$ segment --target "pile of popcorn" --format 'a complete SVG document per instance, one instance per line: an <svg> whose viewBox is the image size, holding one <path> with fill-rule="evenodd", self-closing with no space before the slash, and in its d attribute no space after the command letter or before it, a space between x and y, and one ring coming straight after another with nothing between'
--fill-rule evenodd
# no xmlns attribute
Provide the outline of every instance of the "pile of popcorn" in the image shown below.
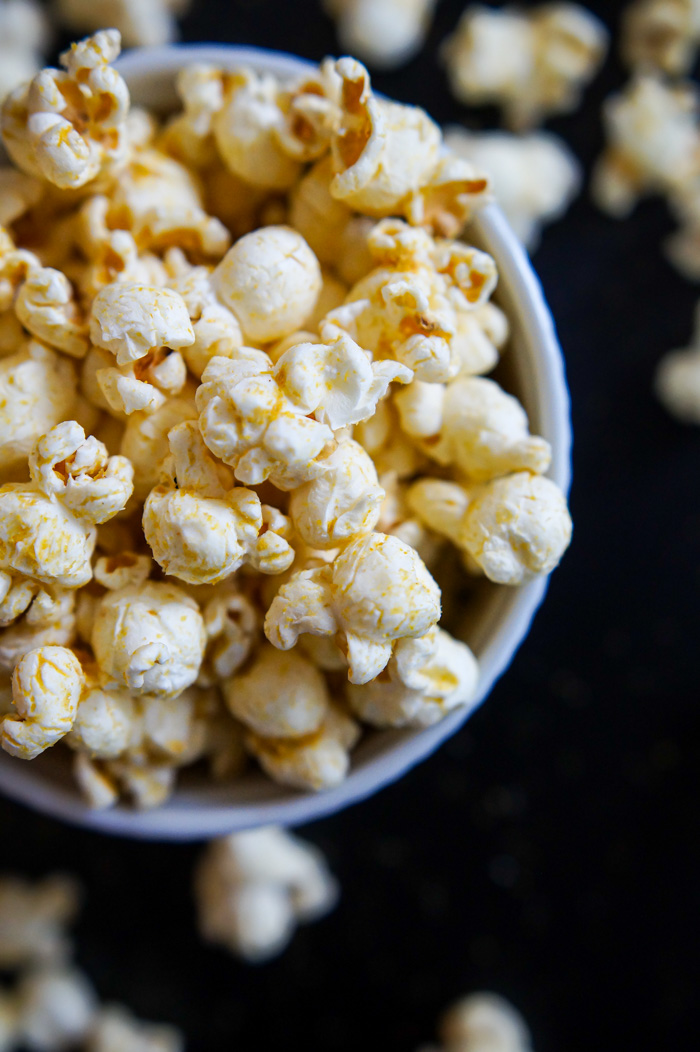
<svg viewBox="0 0 700 1052"><path fill-rule="evenodd" d="M66 929L77 913L80 896L79 889L72 878L57 875L32 883L10 876L0 876L0 970L13 975L13 982L0 987L0 1049L5 1052L22 1049L28 1052L60 1052L65 1049L81 1049L85 1052L183 1052L185 1038L172 1026L141 1023L122 1005L101 1005L89 979L71 960L73 948Z"/></svg>
<svg viewBox="0 0 700 1052"><path fill-rule="evenodd" d="M27 761L62 740L74 753L75 778L92 807L108 807L125 795L141 808L159 805L171 795L179 768L205 762L214 778L234 778L252 755L273 780L301 790L327 790L345 779L363 722L376 727L424 727L473 699L479 670L470 649L440 627L441 590L432 573L446 549L456 549L469 573L512 587L553 570L570 541L571 523L564 496L547 477L550 445L530 432L522 405L485 374L494 368L508 336L508 320L491 299L498 277L494 259L457 238L475 209L488 199L488 181L470 163L447 152L439 129L421 109L376 98L364 67L353 59L329 60L292 83L248 69L184 68L176 79L183 109L164 124L130 104L127 86L112 64L120 49L119 33L107 29L69 48L57 69L46 69L9 94L0 117L3 143L15 167L0 169L0 660L3 749Z"/></svg>

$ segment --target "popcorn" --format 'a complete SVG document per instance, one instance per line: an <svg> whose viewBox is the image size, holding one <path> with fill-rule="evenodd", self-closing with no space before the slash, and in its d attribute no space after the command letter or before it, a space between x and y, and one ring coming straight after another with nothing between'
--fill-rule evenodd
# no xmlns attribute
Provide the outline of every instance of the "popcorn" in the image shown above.
<svg viewBox="0 0 700 1052"><path fill-rule="evenodd" d="M11 674L17 663L28 651L50 645L65 647L72 646L76 638L75 593L57 590L53 596L44 591L35 593L29 606L21 619L4 628L0 635L0 670Z"/></svg>
<svg viewBox="0 0 700 1052"><path fill-rule="evenodd" d="M28 340L14 353L0 359L0 467L4 473L24 464L36 442L46 431L70 415L75 403L77 382L73 365L37 340Z"/></svg>
<svg viewBox="0 0 700 1052"><path fill-rule="evenodd" d="M453 638L443 630L433 629L419 639L403 639L398 642L385 672L368 684L359 686L348 684L346 688L347 699L353 712L365 722L381 727L427 727L439 721L454 708L468 704L475 694L479 668L469 647Z"/></svg>
<svg viewBox="0 0 700 1052"><path fill-rule="evenodd" d="M157 348L163 347L178 350L194 343L194 334L187 309L182 297L170 289L120 283L106 285L93 301L90 322L90 336L93 344L114 353L118 365L126 365L141 359Z"/></svg>
<svg viewBox="0 0 700 1052"><path fill-rule="evenodd" d="M489 579L499 584L519 585L537 576L548 574L559 562L571 539L572 526L565 499L556 485L546 478L521 471L489 482L469 492L456 484L433 479L422 479L409 490L408 502L415 514L433 530L449 539L465 552Z"/></svg>
<svg viewBox="0 0 700 1052"><path fill-rule="evenodd" d="M636 0L624 11L623 22L622 55L626 64L645 71L656 70L675 76L688 74L694 62L700 40L700 8L695 0Z"/></svg>
<svg viewBox="0 0 700 1052"><path fill-rule="evenodd" d="M213 285L222 301L238 318L245 338L256 343L276 340L302 327L314 307L321 288L321 273L317 259L302 237L289 227L269 226L247 235L235 243L215 270L212 277Z"/></svg>
<svg viewBox="0 0 700 1052"><path fill-rule="evenodd" d="M16 713L3 717L0 731L2 748L7 752L23 759L33 759L64 737L73 725L84 680L84 675L79 661L71 651L61 646L44 646L27 652L16 666L13 676L12 687L13 703Z"/></svg>
<svg viewBox="0 0 700 1052"><path fill-rule="evenodd" d="M338 886L318 849L282 829L267 827L235 834L211 842L200 862L195 879L195 890L200 932L204 939L222 945L232 953L254 963L265 961L281 953L292 938L296 925L318 919L334 908L338 898Z"/></svg>
<svg viewBox="0 0 700 1052"><path fill-rule="evenodd" d="M165 399L161 405L152 412L135 412L129 416L121 439L120 453L130 461L134 470L134 496L139 501L144 501L159 479L161 465L169 453L168 434L170 430L183 422L197 419L197 412L193 401L180 396Z"/></svg>
<svg viewBox="0 0 700 1052"><path fill-rule="evenodd" d="M185 301L193 327L195 341L183 350L183 355L191 373L200 379L205 368L213 357L234 357L243 345L243 338L239 322L234 313L220 302L210 281L210 270L205 267L187 268L171 278L170 285Z"/></svg>
<svg viewBox="0 0 700 1052"><path fill-rule="evenodd" d="M505 123L515 131L524 131L537 125L548 115L572 111L578 106L583 88L595 75L603 61L607 47L607 32L601 22L583 7L572 3L550 3L525 12L511 6L495 10L476 3L467 8L454 34L444 45L443 55L452 91L459 101L469 104L495 103L502 106Z"/></svg>
<svg viewBox="0 0 700 1052"><path fill-rule="evenodd" d="M132 695L174 698L195 681L203 658L206 640L202 618L197 603L180 588L166 582L147 582L107 593L101 600L97 609L92 632L92 645L104 686L108 689L127 689Z"/></svg>
<svg viewBox="0 0 700 1052"><path fill-rule="evenodd" d="M579 163L563 141L553 134L541 132L519 137L500 132L474 133L455 126L446 133L445 142L448 149L489 174L494 195L519 239L532 251L539 243L542 226L561 217L580 190L582 177Z"/></svg>
<svg viewBox="0 0 700 1052"><path fill-rule="evenodd" d="M653 75L638 75L631 80L622 93L608 99L604 108L608 145L594 172L592 191L598 206L617 218L623 218L631 212L639 197L649 193L674 194L697 178L699 161L698 96L695 87L686 81L672 86Z"/></svg>
<svg viewBox="0 0 700 1052"><path fill-rule="evenodd" d="M297 739L317 732L323 723L329 706L329 696L324 677L310 661L295 651L283 653L267 645L260 649L246 668L224 683L223 690L228 708L235 717L261 737L280 739Z"/></svg>
<svg viewBox="0 0 700 1052"><path fill-rule="evenodd" d="M47 45L50 34L48 20L44 9L32 0L4 0L0 6L0 102L19 84L31 79L41 64L41 55Z"/></svg>
<svg viewBox="0 0 700 1052"><path fill-rule="evenodd" d="M72 1048L87 1037L92 1024L96 1008L96 998L91 985L83 974L73 969L45 969L29 973L20 981L18 993L20 1009L20 1028L23 1046L31 1052L58 1052Z"/></svg>
<svg viewBox="0 0 700 1052"><path fill-rule="evenodd" d="M669 412L682 422L692 424L700 424L700 310L696 310L696 330L691 346L687 349L670 352L663 357L657 368L655 383L656 394Z"/></svg>
<svg viewBox="0 0 700 1052"><path fill-rule="evenodd" d="M339 443L336 449L325 461L325 471L320 477L299 487L292 492L289 510L294 526L306 544L313 548L328 549L339 547L361 536L372 532L377 522L384 493L379 484L375 467L370 457L357 442L349 439Z"/></svg>
<svg viewBox="0 0 700 1052"><path fill-rule="evenodd" d="M114 26L120 33L125 47L156 46L171 43L177 39L178 33L175 18L185 14L190 0L118 0L58 0L58 17L71 31L84 32L95 32L105 25Z"/></svg>
<svg viewBox="0 0 700 1052"><path fill-rule="evenodd" d="M378 99L371 93L369 75L361 64L350 58L342 58L336 64L336 70L342 80L342 109L340 125L332 139L333 160L336 172L330 188L332 195L352 208L373 216L384 216L394 214L409 196L428 180L438 161L441 136L439 128L421 109Z"/></svg>
<svg viewBox="0 0 700 1052"><path fill-rule="evenodd" d="M146 1024L139 1021L127 1010L120 1006L116 1005L100 1009L97 1014L86 1045L86 1052L184 1052L184 1038L177 1028L168 1025Z"/></svg>
<svg viewBox="0 0 700 1052"><path fill-rule="evenodd" d="M194 422L185 422L170 430L168 437L171 455L162 468L163 483L150 492L144 507L143 524L145 537L157 561L167 573L193 584L216 584L236 571L245 561L262 573L281 573L290 567L295 553L283 534L289 534L289 520L280 514L278 524L272 521L272 509L262 507L257 493L240 487L233 487L230 475L209 453ZM264 516L270 528L264 530Z"/></svg>
<svg viewBox="0 0 700 1052"><path fill-rule="evenodd" d="M529 435L527 417L520 403L512 396L507 394L494 382L485 378L460 376L445 387L437 388L437 398L430 393L431 403L426 407L425 389L436 385L414 385L395 396L403 428L413 437L424 439L423 447L427 455L444 465L454 465L472 480L481 482L524 469L540 475L548 469L552 457L548 441Z"/></svg>
<svg viewBox="0 0 700 1052"><path fill-rule="evenodd" d="M71 284L62 272L48 267L39 267L30 271L19 289L15 302L16 316L28 332L50 346L75 358L84 358L89 346L87 327L76 302Z"/></svg>
<svg viewBox="0 0 700 1052"><path fill-rule="evenodd" d="M39 439L30 457L31 483L0 486L0 571L14 576L20 575L53 587L76 588L85 584L93 577L90 561L95 546L96 524L105 522L123 509L132 492L132 468L124 457L108 457L105 446L92 437L86 438L83 429L74 421L66 421L57 425Z"/></svg>
<svg viewBox="0 0 700 1052"><path fill-rule="evenodd" d="M381 672L391 657L393 644L400 638L423 636L440 617L440 590L415 552L395 537L373 534L358 539L347 546L330 565L317 569L298 572L280 590L269 609L265 622L265 635L278 649L289 650L303 632L325 636L341 633L347 650L350 683L366 683Z"/></svg>
<svg viewBox="0 0 700 1052"><path fill-rule="evenodd" d="M94 676L89 676L84 686L72 727L66 739L68 746L86 752L92 759L115 759L126 751L134 737L137 714L134 700L129 693L123 690L104 690Z"/></svg>
<svg viewBox="0 0 700 1052"><path fill-rule="evenodd" d="M330 15L338 20L338 33L343 51L357 55L369 65L381 69L392 69L404 64L419 51L424 41L435 4L435 0L325 0L325 5Z"/></svg>
<svg viewBox="0 0 700 1052"><path fill-rule="evenodd" d="M62 189L75 189L113 174L126 159L128 144L124 131L129 105L128 91L122 77L109 65L120 53L120 36L116 30L104 30L74 45L60 57L63 70L44 69L27 83L13 91L4 102L0 119L3 143L14 163L29 175L44 179Z"/></svg>
<svg viewBox="0 0 700 1052"><path fill-rule="evenodd" d="M214 682L228 680L246 661L262 634L262 618L251 600L228 582L218 588L202 610L207 640L205 660L198 681L200 685L207 686Z"/></svg>
<svg viewBox="0 0 700 1052"><path fill-rule="evenodd" d="M477 993L464 998L453 1005L443 1017L440 1028L444 1052L532 1052L531 1036L523 1018L512 1005L500 996L490 993Z"/></svg>
<svg viewBox="0 0 700 1052"><path fill-rule="evenodd" d="M71 945L65 930L77 913L80 895L78 884L70 877L55 875L34 884L9 876L0 877L0 967L6 970L60 962L68 955Z"/></svg>

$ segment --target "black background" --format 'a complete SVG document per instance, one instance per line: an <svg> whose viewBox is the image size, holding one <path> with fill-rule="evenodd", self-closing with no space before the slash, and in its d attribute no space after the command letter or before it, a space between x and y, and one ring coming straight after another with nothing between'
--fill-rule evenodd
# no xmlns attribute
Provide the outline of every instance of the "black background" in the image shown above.
<svg viewBox="0 0 700 1052"><path fill-rule="evenodd" d="M575 436L572 549L552 580L548 599L511 669L463 731L422 767L366 803L303 831L326 851L344 889L341 905L329 919L300 931L288 952L276 962L253 969L199 943L194 926L190 874L200 848L122 842L63 827L0 801L1 866L31 875L65 867L82 875L87 891L78 933L78 957L105 999L125 1001L145 1018L171 1020L186 1029L190 1052L295 1048L315 1050L412 1049L433 1037L437 1013L454 997L475 989L491 988L514 1000L532 1026L537 1052L588 1052L592 1049L697 1051L698 750L699 431L676 424L657 406L650 388L655 364L665 350L688 344L697 292L664 263L660 244L673 226L662 202L646 202L623 224L596 212L585 193L564 221L548 230L535 261L558 324L570 379ZM201 0L182 28L185 41L228 41L284 49L316 60L338 50L332 26L313 0ZM424 54L399 73L375 77L376 86L394 97L423 105L440 121L494 124L496 112L467 113L449 95L435 52L465 6L461 0L442 1ZM614 51L578 113L549 123L571 143L588 170L602 144L600 103L625 78ZM588 3L615 31L622 3Z"/></svg>

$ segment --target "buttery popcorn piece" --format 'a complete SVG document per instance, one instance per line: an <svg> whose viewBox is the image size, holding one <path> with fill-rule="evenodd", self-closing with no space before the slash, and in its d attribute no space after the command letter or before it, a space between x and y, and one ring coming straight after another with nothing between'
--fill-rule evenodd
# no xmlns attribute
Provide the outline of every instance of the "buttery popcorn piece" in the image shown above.
<svg viewBox="0 0 700 1052"><path fill-rule="evenodd" d="M445 134L445 144L453 153L471 162L489 175L493 193L517 236L532 251L539 243L542 226L561 217L580 190L582 177L579 163L563 141L551 133L540 132L524 136L516 136L501 132L474 133L454 126Z"/></svg>
<svg viewBox="0 0 700 1052"><path fill-rule="evenodd" d="M514 130L523 131L536 126L548 115L572 111L578 104L584 87L595 75L605 56L608 34L602 23L583 7L572 3L548 3L525 12L513 7L497 9L475 4L467 8L454 34L444 45L443 56L452 90L460 101L470 104L496 103L502 106L505 123Z"/></svg>
<svg viewBox="0 0 700 1052"><path fill-rule="evenodd" d="M71 31L84 32L95 32L105 25L113 26L120 32L124 47L155 46L167 44L176 40L178 35L176 18L185 14L190 0L58 0L58 17Z"/></svg>
<svg viewBox="0 0 700 1052"><path fill-rule="evenodd" d="M288 519L280 514L278 530L274 528L269 508L266 522L258 494L242 487L234 487L229 471L216 462L205 446L196 423L185 422L171 429L168 436L171 454L163 464L161 485L152 490L145 503L143 518L144 535L157 561L167 573L193 584L215 584L234 573L245 561L262 573L280 573L288 569L294 558L294 550L282 534L289 533Z"/></svg>
<svg viewBox="0 0 700 1052"><path fill-rule="evenodd" d="M342 49L351 54L358 55L361 60L378 69L393 69L406 63L421 47L427 33L436 0L325 0L325 6L331 16L337 19L339 37Z"/></svg>
<svg viewBox="0 0 700 1052"><path fill-rule="evenodd" d="M175 697L195 681L203 658L206 640L202 618L197 603L181 589L172 584L163 582L148 582L107 593L101 600L97 609L92 632L92 645L105 687L109 689L125 689L134 695L147 695L157 697Z"/></svg>
<svg viewBox="0 0 700 1052"><path fill-rule="evenodd" d="M35 592L30 604L20 619L9 625L5 626L0 634L0 670L11 674L18 662L28 651L50 645L65 647L72 646L76 638L75 592L64 592L58 589L51 595L43 590Z"/></svg>
<svg viewBox="0 0 700 1052"><path fill-rule="evenodd" d="M440 1032L444 1052L532 1052L531 1035L524 1020L518 1011L505 999L493 993L475 993L457 1002L446 1012L441 1021Z"/></svg>
<svg viewBox="0 0 700 1052"><path fill-rule="evenodd" d="M79 661L69 649L58 646L44 646L27 652L18 663L13 674L12 687L14 713L3 718L1 728L3 749L11 755L31 760L52 746L67 734L74 722L84 681L84 674Z"/></svg>
<svg viewBox="0 0 700 1052"><path fill-rule="evenodd" d="M297 925L319 919L334 907L338 898L338 886L318 849L282 829L267 827L235 834L210 843L198 866L195 879L195 894L201 935L208 941L221 944L231 952L251 962L260 962L278 955L290 941Z"/></svg>
<svg viewBox="0 0 700 1052"><path fill-rule="evenodd" d="M246 661L262 634L262 616L253 603L246 595L238 591L233 584L228 582L219 587L203 608L203 616L207 638L207 647L204 664L201 670L198 682L204 687L214 682L228 680Z"/></svg>
<svg viewBox="0 0 700 1052"><path fill-rule="evenodd" d="M700 6L696 0L634 0L625 11L623 16L622 57L629 66L646 71L658 70L673 76L685 75L689 73L694 62L700 42Z"/></svg>
<svg viewBox="0 0 700 1052"><path fill-rule="evenodd" d="M0 966L4 969L16 969L34 965L57 963L66 958L70 950L70 942L66 930L78 911L80 888L71 877L55 875L33 884L19 878L4 875L0 880Z"/></svg>
<svg viewBox="0 0 700 1052"><path fill-rule="evenodd" d="M94 344L114 353L118 365L126 365L142 358L157 348L163 347L178 350L194 343L194 334L186 306L181 296L171 289L121 283L106 285L96 297L91 307L90 335Z"/></svg>
<svg viewBox="0 0 700 1052"><path fill-rule="evenodd" d="M112 175L126 159L128 144L125 133L125 124L129 106L129 95L125 82L110 64L120 54L120 36L116 30L104 30L74 45L60 57L63 70L45 69L27 83L14 90L3 103L0 121L3 142L14 163L29 175L44 179L62 189L76 189L96 180L100 175Z"/></svg>
<svg viewBox="0 0 700 1052"><path fill-rule="evenodd" d="M301 632L327 636L341 633L347 648L350 683L367 683L381 672L391 657L393 644L400 638L423 636L438 620L440 615L440 590L414 550L396 538L373 533L349 544L330 565L317 569L298 572L281 588L267 613L265 631L268 638L278 649L287 650L294 646Z"/></svg>
<svg viewBox="0 0 700 1052"><path fill-rule="evenodd" d="M318 731L327 713L329 702L329 695L323 675L308 659L295 651L281 652L268 644L262 647L246 667L224 683L223 692L228 708L235 717L261 737L288 739L300 738Z"/></svg>

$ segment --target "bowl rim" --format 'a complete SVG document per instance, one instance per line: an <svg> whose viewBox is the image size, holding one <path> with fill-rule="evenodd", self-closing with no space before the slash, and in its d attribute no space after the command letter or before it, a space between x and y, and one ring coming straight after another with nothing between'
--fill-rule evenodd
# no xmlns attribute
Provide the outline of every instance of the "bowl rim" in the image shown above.
<svg viewBox="0 0 700 1052"><path fill-rule="evenodd" d="M8 797L46 815L95 831L137 839L180 841L204 840L260 825L295 826L320 819L363 800L400 778L452 736L486 699L525 638L548 588L548 578L534 580L510 592L508 612L493 634L491 659L486 669L482 663L477 695L471 704L454 711L436 725L404 737L387 752L354 769L339 787L321 794L288 792L285 799L241 804L209 803L193 798L178 790L167 804L151 811L139 811L122 804L105 811L91 810L80 798L76 789L52 782L31 766L0 756L0 790ZM569 396L562 352L540 282L525 251L498 206L489 203L471 222L498 262L500 280L507 288L524 342L536 350L531 361L539 431L551 442L553 457L548 476L568 495L571 483L571 457L572 439ZM289 77L306 73L315 63L281 52L233 45L201 43L134 49L121 56L116 65L131 87L140 80L153 85L168 78L186 63L207 62L228 66L243 65Z"/></svg>

